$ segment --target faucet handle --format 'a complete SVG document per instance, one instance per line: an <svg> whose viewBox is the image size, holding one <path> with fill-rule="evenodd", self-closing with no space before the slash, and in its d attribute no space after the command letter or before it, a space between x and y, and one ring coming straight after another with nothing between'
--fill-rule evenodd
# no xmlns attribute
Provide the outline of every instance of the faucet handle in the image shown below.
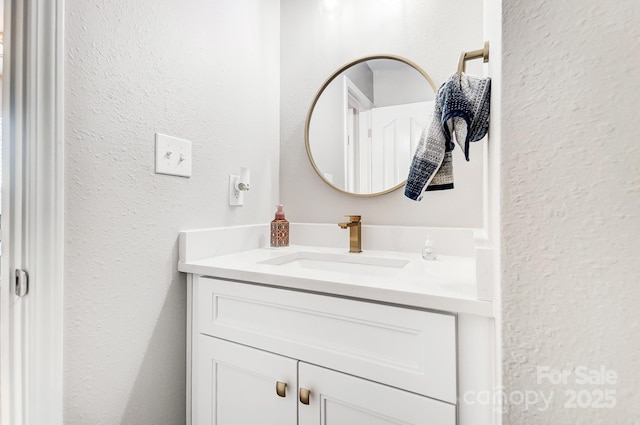
<svg viewBox="0 0 640 425"><path fill-rule="evenodd" d="M345 217L349 217L351 223L352 222L360 222L361 220L361 215L345 215Z"/></svg>

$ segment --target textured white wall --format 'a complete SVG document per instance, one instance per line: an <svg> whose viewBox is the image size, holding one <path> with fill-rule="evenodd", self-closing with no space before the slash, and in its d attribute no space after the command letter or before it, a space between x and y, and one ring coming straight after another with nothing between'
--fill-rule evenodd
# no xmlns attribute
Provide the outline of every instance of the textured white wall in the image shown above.
<svg viewBox="0 0 640 425"><path fill-rule="evenodd" d="M177 235L183 229L268 222L271 218L278 191L279 119L279 4L278 0L202 1L146 0L86 0L66 2L66 60L65 64L66 128L66 195L64 399L65 425L184 424L185 404L186 285L184 276L177 272ZM193 144L193 175L190 179L154 174L154 131L192 140ZM237 173L243 164L252 168L252 187L242 208L227 206L228 174Z"/></svg>
<svg viewBox="0 0 640 425"><path fill-rule="evenodd" d="M438 87L456 69L460 51L480 48L483 42L482 27L482 0L429 1L419 0L353 0L342 2L342 17L332 21L320 12L317 1L281 0L281 171L280 193L289 219L298 222L335 222L342 219L344 214L361 214L365 224L482 227L482 145L473 144L470 163L465 163L457 148L454 166L456 190L450 191L430 192L421 203L408 200L401 190L380 197L361 198L345 195L328 186L317 176L308 160L304 145L304 122L309 107L317 91L328 76L344 64L362 56L385 53L403 56L417 63L432 77ZM482 72L481 64L470 63L467 70L471 73Z"/></svg>
<svg viewBox="0 0 640 425"><path fill-rule="evenodd" d="M503 1L502 189L503 193L502 225L503 239L503 375L508 395L524 390L554 392L551 407L541 412L540 406L506 405L505 424L612 424L640 425L640 293L638 256L640 227L640 146L636 127L640 108L640 2L631 0L609 3L593 0L564 1ZM570 398L564 391L583 391L582 403L598 398L597 390L615 390L616 408L564 408ZM574 367L613 369L618 375L617 384L577 385ZM566 384L553 385L546 379L537 385L538 366L571 371Z"/></svg>

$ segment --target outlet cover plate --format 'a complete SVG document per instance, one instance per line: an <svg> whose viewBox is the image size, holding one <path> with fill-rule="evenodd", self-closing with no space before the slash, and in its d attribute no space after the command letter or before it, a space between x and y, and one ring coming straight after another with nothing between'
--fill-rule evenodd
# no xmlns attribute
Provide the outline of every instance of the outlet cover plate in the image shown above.
<svg viewBox="0 0 640 425"><path fill-rule="evenodd" d="M244 206L244 191L236 191L235 186L235 182L241 177L237 175L229 175L229 206Z"/></svg>
<svg viewBox="0 0 640 425"><path fill-rule="evenodd" d="M155 172L158 174L177 175L175 176L190 177L192 174L192 145L191 141L162 134L156 132L155 137L156 144L155 149Z"/></svg>

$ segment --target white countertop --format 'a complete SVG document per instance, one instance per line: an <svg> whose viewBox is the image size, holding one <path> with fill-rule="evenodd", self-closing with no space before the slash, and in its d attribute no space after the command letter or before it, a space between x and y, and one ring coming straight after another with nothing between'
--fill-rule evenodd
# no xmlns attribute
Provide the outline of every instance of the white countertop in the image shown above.
<svg viewBox="0 0 640 425"><path fill-rule="evenodd" d="M268 248L252 249L235 253L196 260L179 262L178 270L182 272L320 293L449 312L471 314L489 317L493 317L493 308L490 302L476 300L475 260L471 257L440 256L434 261L425 261L419 253L403 253L384 251L366 251L362 253L348 255L363 257L403 258L409 261L406 266L381 274L366 274L302 268L282 267L278 265L260 264L264 261L297 252L314 252L334 254L346 254L348 250L328 247L291 246L284 248Z"/></svg>

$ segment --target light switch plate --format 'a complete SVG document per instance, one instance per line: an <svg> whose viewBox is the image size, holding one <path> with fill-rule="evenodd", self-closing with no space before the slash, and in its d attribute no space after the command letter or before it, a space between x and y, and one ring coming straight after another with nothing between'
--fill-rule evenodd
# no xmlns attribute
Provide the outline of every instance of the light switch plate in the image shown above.
<svg viewBox="0 0 640 425"><path fill-rule="evenodd" d="M155 136L156 145L155 150L155 172L158 174L164 174L188 177L192 176L192 145L191 141L186 140L158 133Z"/></svg>

